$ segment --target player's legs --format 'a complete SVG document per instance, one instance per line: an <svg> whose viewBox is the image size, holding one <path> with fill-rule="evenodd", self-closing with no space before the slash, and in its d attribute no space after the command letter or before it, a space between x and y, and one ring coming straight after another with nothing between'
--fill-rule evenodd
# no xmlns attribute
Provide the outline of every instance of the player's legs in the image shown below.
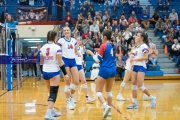
<svg viewBox="0 0 180 120"><path fill-rule="evenodd" d="M48 109L44 118L47 119L56 119L54 117L62 115L59 113L54 111L53 108L54 104L55 104L58 92L60 79L60 75L58 73L57 75L51 78L50 79L50 89L49 93L48 104ZM49 81L48 79L47 81L48 81ZM47 83L49 83L47 82L45 82Z"/></svg>
<svg viewBox="0 0 180 120"><path fill-rule="evenodd" d="M132 104L128 106L127 105L127 109L138 109L137 100L137 85L136 87L137 81L137 72L134 72L133 70L132 75L132 79L131 77L132 85L131 87L132 91Z"/></svg>
<svg viewBox="0 0 180 120"><path fill-rule="evenodd" d="M116 100L124 101L125 101L125 100L122 94L125 87L130 78L131 78L132 72L131 70L125 70L125 73L123 81L120 86L120 91L116 98L118 99Z"/></svg>
<svg viewBox="0 0 180 120"><path fill-rule="evenodd" d="M86 102L89 103L93 102L95 99L93 99L89 96L88 92L88 88L85 76L84 70L82 68L79 72L79 78L81 81L82 82L82 86L84 90L86 97L85 95L86 99Z"/></svg>
<svg viewBox="0 0 180 120"><path fill-rule="evenodd" d="M107 102L110 107L112 104L112 90L111 92L112 88L115 78L108 78L106 82L106 86L105 90L106 88L107 98Z"/></svg>
<svg viewBox="0 0 180 120"><path fill-rule="evenodd" d="M75 92L79 83L79 77L78 73L79 75L78 70L76 66L74 68L73 66L70 70L72 76L72 80L71 83L72 83L70 87L71 89L71 94L72 96Z"/></svg>
<svg viewBox="0 0 180 120"><path fill-rule="evenodd" d="M151 108L154 108L156 105L156 97L152 96L149 92L144 86L144 79L145 73L143 72L138 72L137 77L137 84L138 88L142 91L149 97L150 97Z"/></svg>

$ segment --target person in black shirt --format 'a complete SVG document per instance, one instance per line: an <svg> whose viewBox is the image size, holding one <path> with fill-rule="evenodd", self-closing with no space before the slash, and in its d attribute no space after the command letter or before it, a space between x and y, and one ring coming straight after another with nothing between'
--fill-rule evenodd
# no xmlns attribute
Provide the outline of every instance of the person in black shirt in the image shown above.
<svg viewBox="0 0 180 120"><path fill-rule="evenodd" d="M157 11L155 11L151 19L151 22L155 28L155 25L159 18L159 15Z"/></svg>
<svg viewBox="0 0 180 120"><path fill-rule="evenodd" d="M64 20L63 19L63 0L56 0L56 6L57 10L56 8L57 12L57 19L60 21Z"/></svg>

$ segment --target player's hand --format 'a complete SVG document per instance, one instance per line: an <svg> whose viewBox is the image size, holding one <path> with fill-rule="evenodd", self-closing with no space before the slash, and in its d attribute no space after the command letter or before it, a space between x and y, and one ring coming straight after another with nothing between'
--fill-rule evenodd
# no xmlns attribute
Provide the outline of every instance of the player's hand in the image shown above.
<svg viewBox="0 0 180 120"><path fill-rule="evenodd" d="M130 61L130 62L134 62L135 60L135 58L131 58Z"/></svg>

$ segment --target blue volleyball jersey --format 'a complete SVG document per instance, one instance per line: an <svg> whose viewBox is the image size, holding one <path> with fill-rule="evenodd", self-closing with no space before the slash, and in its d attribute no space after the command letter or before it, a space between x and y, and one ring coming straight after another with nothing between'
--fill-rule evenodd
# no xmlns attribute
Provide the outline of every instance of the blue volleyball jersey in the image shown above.
<svg viewBox="0 0 180 120"><path fill-rule="evenodd" d="M115 53L112 51L114 51L113 47L111 43L105 43L101 45L98 53L98 58L100 61L100 66L106 67L110 67L115 66L115 61L114 63L115 57L113 53Z"/></svg>

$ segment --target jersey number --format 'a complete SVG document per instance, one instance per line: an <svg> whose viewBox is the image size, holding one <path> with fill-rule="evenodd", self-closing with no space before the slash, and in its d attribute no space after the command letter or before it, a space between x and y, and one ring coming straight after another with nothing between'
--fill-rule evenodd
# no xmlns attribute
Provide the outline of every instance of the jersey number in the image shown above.
<svg viewBox="0 0 180 120"><path fill-rule="evenodd" d="M111 55L114 56L113 51L113 47L110 52Z"/></svg>
<svg viewBox="0 0 180 120"><path fill-rule="evenodd" d="M49 55L50 48L47 48L46 51L46 56L50 56Z"/></svg>
<svg viewBox="0 0 180 120"><path fill-rule="evenodd" d="M73 49L73 45L72 44L68 44L68 49Z"/></svg>

